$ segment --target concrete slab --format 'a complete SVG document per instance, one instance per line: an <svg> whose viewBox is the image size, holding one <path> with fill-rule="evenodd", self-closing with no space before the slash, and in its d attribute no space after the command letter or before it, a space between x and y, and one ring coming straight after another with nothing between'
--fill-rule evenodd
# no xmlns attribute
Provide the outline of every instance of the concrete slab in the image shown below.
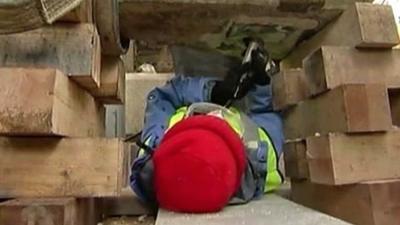
<svg viewBox="0 0 400 225"><path fill-rule="evenodd" d="M154 217L140 216L142 217L122 217L118 218L118 217L113 218L109 218L104 221L101 223L98 224L101 225L154 225L155 221Z"/></svg>
<svg viewBox="0 0 400 225"><path fill-rule="evenodd" d="M181 214L160 210L156 221L156 225L182 225L186 224L195 225L263 225L268 224L275 225L290 225L294 224L299 225L346 225L350 224L340 220L310 209L304 207L274 194L265 196L262 200L254 201L246 205L228 207L222 212L214 214L200 214L196 215L192 214Z"/></svg>

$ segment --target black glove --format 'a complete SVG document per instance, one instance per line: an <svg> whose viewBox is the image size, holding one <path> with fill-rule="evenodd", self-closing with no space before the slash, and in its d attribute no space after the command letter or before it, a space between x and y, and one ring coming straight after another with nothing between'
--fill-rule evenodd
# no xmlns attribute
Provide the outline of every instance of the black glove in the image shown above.
<svg viewBox="0 0 400 225"><path fill-rule="evenodd" d="M262 41L258 41L260 48L254 49L251 53L251 60L237 68L233 68L229 71L227 75L223 81L217 81L211 93L211 101L217 104L224 105L231 100L241 99L253 88L255 84L262 85L269 85L271 80L270 77L279 70L271 60L269 54L265 51ZM252 39L246 39L245 42L248 47L252 40Z"/></svg>
<svg viewBox="0 0 400 225"><path fill-rule="evenodd" d="M270 77L266 70L266 67L269 60L269 56L267 55L263 49L257 49L252 51L251 56L252 54L252 59L250 62L250 72L252 73L253 77L252 76L254 83L255 83L259 85L266 85L270 84Z"/></svg>
<svg viewBox="0 0 400 225"><path fill-rule="evenodd" d="M243 66L230 69L224 80L220 81L216 81L211 93L211 102L221 105L226 105L227 102L233 99L238 85L245 69ZM248 79L242 83L242 86L237 94L237 99L244 97L253 85L253 81Z"/></svg>

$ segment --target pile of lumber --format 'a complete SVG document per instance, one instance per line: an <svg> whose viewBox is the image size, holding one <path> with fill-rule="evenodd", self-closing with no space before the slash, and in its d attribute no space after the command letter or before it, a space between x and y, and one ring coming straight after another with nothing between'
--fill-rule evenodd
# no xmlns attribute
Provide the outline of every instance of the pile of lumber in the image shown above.
<svg viewBox="0 0 400 225"><path fill-rule="evenodd" d="M284 128L287 141L285 145L285 163L287 176L291 178L292 198L299 203L355 224L366 225L376 225L399 224L400 195L398 191L400 187L400 134L399 125L400 51L392 48L400 43L391 7L364 3L358 3L348 9L335 21L318 34L300 45L281 63L282 72L273 78L274 107L283 111L284 116Z"/></svg>
<svg viewBox="0 0 400 225"><path fill-rule="evenodd" d="M61 225L95 225L101 218L101 202L98 197L116 198L127 184L129 153L120 139L104 138L105 111L104 104L122 104L124 100L125 70L119 54L107 54L103 47L102 37L92 19L93 13L90 0L85 0L74 12L51 26L15 34L0 35L0 195L0 225L50 224Z"/></svg>

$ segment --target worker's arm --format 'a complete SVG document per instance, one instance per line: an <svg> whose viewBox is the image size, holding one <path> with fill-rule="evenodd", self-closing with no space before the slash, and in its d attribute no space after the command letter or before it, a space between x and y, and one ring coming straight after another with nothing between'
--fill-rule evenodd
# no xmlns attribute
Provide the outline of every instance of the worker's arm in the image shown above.
<svg viewBox="0 0 400 225"><path fill-rule="evenodd" d="M247 97L249 102L247 111L248 115L251 119L268 133L272 140L272 141L276 148L278 155L281 155L284 141L283 129L282 120L279 112L273 112L272 102L272 98L271 85L257 85L252 89L250 90Z"/></svg>
<svg viewBox="0 0 400 225"><path fill-rule="evenodd" d="M147 99L147 103L144 120L144 127L141 138L141 141L149 146L149 147L154 148L159 144L165 132L168 127L168 123L171 116L178 108L189 105L196 102L205 102L209 101L211 89L212 84L213 86L212 78L176 76L172 79L164 86L160 88L156 88L150 92Z"/></svg>

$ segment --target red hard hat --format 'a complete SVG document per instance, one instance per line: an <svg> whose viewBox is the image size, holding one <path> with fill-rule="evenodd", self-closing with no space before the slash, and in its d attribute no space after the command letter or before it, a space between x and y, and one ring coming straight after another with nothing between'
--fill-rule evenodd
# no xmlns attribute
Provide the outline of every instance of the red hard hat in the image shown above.
<svg viewBox="0 0 400 225"><path fill-rule="evenodd" d="M178 123L167 132L159 147L155 151L153 160L154 164L154 181L156 196L160 207L173 211L195 213L215 212L220 210L224 207L239 188L246 165L246 155L244 146L242 141L229 124L222 119L212 116L202 116L190 117Z"/></svg>

